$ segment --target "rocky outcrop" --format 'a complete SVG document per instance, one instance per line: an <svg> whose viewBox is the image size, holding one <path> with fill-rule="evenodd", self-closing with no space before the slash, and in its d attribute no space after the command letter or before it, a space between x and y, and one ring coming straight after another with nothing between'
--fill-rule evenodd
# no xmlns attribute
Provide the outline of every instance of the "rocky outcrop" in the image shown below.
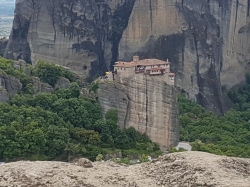
<svg viewBox="0 0 250 187"><path fill-rule="evenodd" d="M35 94L36 93L44 92L46 93L50 93L54 91L52 90L54 90L52 86L47 83L41 82L39 78L37 77L32 77L32 82Z"/></svg>
<svg viewBox="0 0 250 187"><path fill-rule="evenodd" d="M188 92L190 97L207 108L219 114L224 113L228 108L228 102L221 91L245 81L245 74L250 71L249 65L250 53L249 49L250 21L250 0L128 0L58 0L32 1L16 0L15 18L9 42L5 53L5 57L16 59L23 59L28 62L37 60L41 58L50 61L69 67L84 76L99 74L112 67L113 62L119 59L124 61L131 60L133 54L138 54L142 58L157 58L163 60L169 59L172 63L172 71L176 73L176 85Z"/></svg>
<svg viewBox="0 0 250 187"><path fill-rule="evenodd" d="M1 88L0 89L0 102L8 102L9 100L9 95L7 91L5 90L7 89Z"/></svg>
<svg viewBox="0 0 250 187"><path fill-rule="evenodd" d="M27 62L34 62L40 59L58 63L59 64L68 67L82 75L85 76L92 72L96 74L99 70L104 71L109 67L110 61L118 55L113 55L112 51L117 51L119 39L125 27L135 0L117 0L113 1L105 0L60 0L32 1L16 0L16 5L14 22L9 44L5 53L5 57L16 59L23 59ZM116 49L112 48L117 45ZM121 25L115 25L116 23Z"/></svg>
<svg viewBox="0 0 250 187"><path fill-rule="evenodd" d="M0 39L0 56L3 56L4 54L5 49L8 43L8 40L6 39Z"/></svg>
<svg viewBox="0 0 250 187"><path fill-rule="evenodd" d="M176 153L165 155L149 163L139 164L130 166L120 165L109 161L105 162L94 162L92 168L86 168L68 163L62 162L54 162L38 161L34 162L26 161L20 161L11 163L7 163L0 165L0 186L35 186L39 187L46 186L55 186L66 187L73 186L96 187L165 187L169 186L177 187L198 186L215 187L220 186L245 187L249 187L250 181L250 159L231 158L223 156L218 156L201 152L191 152Z"/></svg>
<svg viewBox="0 0 250 187"><path fill-rule="evenodd" d="M12 76L9 75L4 72L0 72L0 102L8 102L10 98L10 96L13 96L14 95L23 89L23 86L21 82L17 79ZM48 93L52 93L54 90L54 88L50 85L47 83L42 82L38 77L36 77L32 76L31 79L32 79L32 83L34 90L35 93L39 93L43 92ZM58 88L65 89L69 88L71 84L69 80L65 78L61 77L60 77L56 84L55 88ZM19 60L19 61L14 62L14 66L19 69L20 68L24 71L28 71L29 68L25 67L27 66Z"/></svg>
<svg viewBox="0 0 250 187"><path fill-rule="evenodd" d="M162 149L165 149L178 144L179 138L178 113L177 96L177 91L175 87L168 85L165 81L151 77L143 76L139 75L131 78L124 78L118 81L112 82L103 82L99 84L98 95L98 99L104 114L110 109L116 109L118 112L118 123L121 128L127 128L131 126L141 133L146 133L152 141L156 142L160 145Z"/></svg>
<svg viewBox="0 0 250 187"><path fill-rule="evenodd" d="M201 0L151 0L145 1L141 0L137 0L131 15L128 26L124 32L119 47L120 59L129 59L133 54L137 53L143 58L147 58L152 57L164 60L168 58L172 63L172 69L176 74L176 84L180 87L188 92L190 97L194 99L207 108L219 114L224 113L228 107L222 92L222 87L227 88L239 83L245 80L245 72L248 72L248 61L249 55L248 42L249 34L247 30L240 27L246 28L247 24L250 20L248 15L249 1L243 0L240 2L237 0L213 0L209 1Z"/></svg>
<svg viewBox="0 0 250 187"><path fill-rule="evenodd" d="M81 166L85 168L89 168L93 167L92 162L89 160L85 158L80 158L77 163L78 166Z"/></svg>
<svg viewBox="0 0 250 187"><path fill-rule="evenodd" d="M10 96L12 96L22 89L22 83L17 79L3 72L0 72L0 102L6 102L8 101Z"/></svg>
<svg viewBox="0 0 250 187"><path fill-rule="evenodd" d="M27 64L24 60L20 59L16 61L14 61L14 64L13 64L16 69L25 73L30 76L32 72L31 73L32 69L31 64Z"/></svg>
<svg viewBox="0 0 250 187"><path fill-rule="evenodd" d="M66 89L70 87L71 85L70 81L66 78L62 77L61 76L55 85L55 89L56 88Z"/></svg>

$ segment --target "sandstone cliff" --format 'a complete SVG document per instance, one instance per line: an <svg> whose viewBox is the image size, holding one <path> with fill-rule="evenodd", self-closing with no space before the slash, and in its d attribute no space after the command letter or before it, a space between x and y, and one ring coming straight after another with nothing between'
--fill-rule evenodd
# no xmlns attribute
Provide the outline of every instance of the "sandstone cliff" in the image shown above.
<svg viewBox="0 0 250 187"><path fill-rule="evenodd" d="M172 146L176 146L179 141L178 109L177 100L177 91L175 87L168 85L165 81L151 77L143 76L137 76L129 78L124 78L119 81L111 82L106 82L100 83L98 91L98 99L104 114L110 109L116 109L118 113L119 126L122 128L127 128L131 126L141 133L146 133L152 141L157 142L163 150Z"/></svg>
<svg viewBox="0 0 250 187"><path fill-rule="evenodd" d="M131 60L132 54L139 54L141 58L158 58L165 61L167 57L172 63L172 69L176 74L177 85L188 92L191 97L207 108L220 114L226 111L228 107L222 92L224 88L229 88L245 80L245 73L249 71L249 61L250 57L249 44L250 2L245 0L127 0L45 0L16 0L15 17L11 36L5 53L5 57L16 59L21 59L34 62L40 58L67 66L85 76L99 74L109 68L116 59Z"/></svg>
<svg viewBox="0 0 250 187"><path fill-rule="evenodd" d="M103 73L108 67L113 58L117 58L112 54L113 46L118 46L117 40L121 37L124 25L128 19L133 5L134 0L117 0L113 1L101 0L48 0L44 1L38 0L16 0L15 16L11 35L7 50L5 52L5 57L16 59L23 59L27 62L35 61L39 59L43 59L48 61L55 62L61 65L69 67L80 74L86 76L92 71L95 75L100 69ZM112 31L116 21L119 25L115 32ZM126 13L128 15L123 18Z"/></svg>
<svg viewBox="0 0 250 187"><path fill-rule="evenodd" d="M0 165L0 186L35 186L40 187L45 186L52 187L56 186L65 187L73 186L96 187L170 187L188 187L192 186L221 187L249 187L250 181L250 159L231 158L223 156L218 156L201 152L183 152L181 153L177 153L165 155L150 163L138 164L130 166L119 165L110 161L106 162L94 162L92 168L86 168L75 165L71 163L55 162L44 162L38 161L34 162L26 161L13 162Z"/></svg>
<svg viewBox="0 0 250 187"><path fill-rule="evenodd" d="M172 63L173 70L176 74L176 84L188 92L191 98L195 98L198 102L207 108L221 114L228 108L222 93L222 86L230 87L245 80L245 72L248 72L248 68L249 50L248 43L249 34L248 30L249 14L249 1L245 0L213 0L209 1L201 0L150 0L146 1L140 0L136 0L128 25L124 32L119 46L120 58L125 59L129 59L133 53L137 53L143 58L153 57L161 59L169 58Z"/></svg>

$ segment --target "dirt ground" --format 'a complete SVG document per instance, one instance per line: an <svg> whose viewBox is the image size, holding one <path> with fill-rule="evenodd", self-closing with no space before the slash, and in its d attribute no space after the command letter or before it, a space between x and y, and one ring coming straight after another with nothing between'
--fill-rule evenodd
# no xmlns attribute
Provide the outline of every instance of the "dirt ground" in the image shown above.
<svg viewBox="0 0 250 187"><path fill-rule="evenodd" d="M27 187L86 187L160 187L195 187L202 186L211 187L215 186L222 187L250 187L250 159L243 159L230 157L218 156L201 152L191 152L176 153L165 155L153 161L148 163L132 165L133 166L120 165L110 161L104 162L96 162L92 163L93 167L86 168L76 163L53 162L43 161L29 162L31 161L20 161L11 163L7 163L0 165L0 187Z"/></svg>

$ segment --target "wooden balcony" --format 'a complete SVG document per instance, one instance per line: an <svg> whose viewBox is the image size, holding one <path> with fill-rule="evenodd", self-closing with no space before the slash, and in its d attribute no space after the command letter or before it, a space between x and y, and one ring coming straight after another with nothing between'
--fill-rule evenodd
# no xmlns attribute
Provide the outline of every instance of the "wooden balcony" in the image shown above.
<svg viewBox="0 0 250 187"><path fill-rule="evenodd" d="M146 71L143 69L139 70L135 70L135 73L144 73Z"/></svg>

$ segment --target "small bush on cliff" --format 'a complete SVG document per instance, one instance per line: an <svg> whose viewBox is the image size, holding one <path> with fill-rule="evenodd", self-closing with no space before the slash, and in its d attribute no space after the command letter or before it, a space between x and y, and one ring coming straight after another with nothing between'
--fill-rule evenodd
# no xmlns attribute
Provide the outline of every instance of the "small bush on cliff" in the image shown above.
<svg viewBox="0 0 250 187"><path fill-rule="evenodd" d="M17 80L18 78L23 85L23 89L25 90L26 86L27 85L31 83L32 83L32 79L20 69L16 69L14 66L14 62L12 60L8 60L4 58L0 57L0 71L5 73L16 78Z"/></svg>
<svg viewBox="0 0 250 187"><path fill-rule="evenodd" d="M59 66L54 65L56 64L50 64L45 62L41 60L39 60L39 62L37 64L34 72L36 76L38 76L41 80L42 81L47 83L51 85L52 86L54 86L58 80L61 75L62 77L62 68Z"/></svg>
<svg viewBox="0 0 250 187"><path fill-rule="evenodd" d="M102 161L103 157L103 155L102 154L98 154L96 157L96 161Z"/></svg>
<svg viewBox="0 0 250 187"><path fill-rule="evenodd" d="M59 80L60 76L64 77L68 79L72 82L73 81L75 81L75 77L72 72L67 71L60 66L56 65L57 64L48 63L42 60L39 60L34 70L34 75L39 77L42 81L47 83L54 87L58 80Z"/></svg>
<svg viewBox="0 0 250 187"><path fill-rule="evenodd" d="M94 82L90 85L89 90L95 92L93 93L97 93L97 91L99 87L99 82L97 81L95 82Z"/></svg>
<svg viewBox="0 0 250 187"><path fill-rule="evenodd" d="M105 117L105 119L110 120L112 120L117 123L118 121L118 115L117 110L111 109L110 109L106 112Z"/></svg>

